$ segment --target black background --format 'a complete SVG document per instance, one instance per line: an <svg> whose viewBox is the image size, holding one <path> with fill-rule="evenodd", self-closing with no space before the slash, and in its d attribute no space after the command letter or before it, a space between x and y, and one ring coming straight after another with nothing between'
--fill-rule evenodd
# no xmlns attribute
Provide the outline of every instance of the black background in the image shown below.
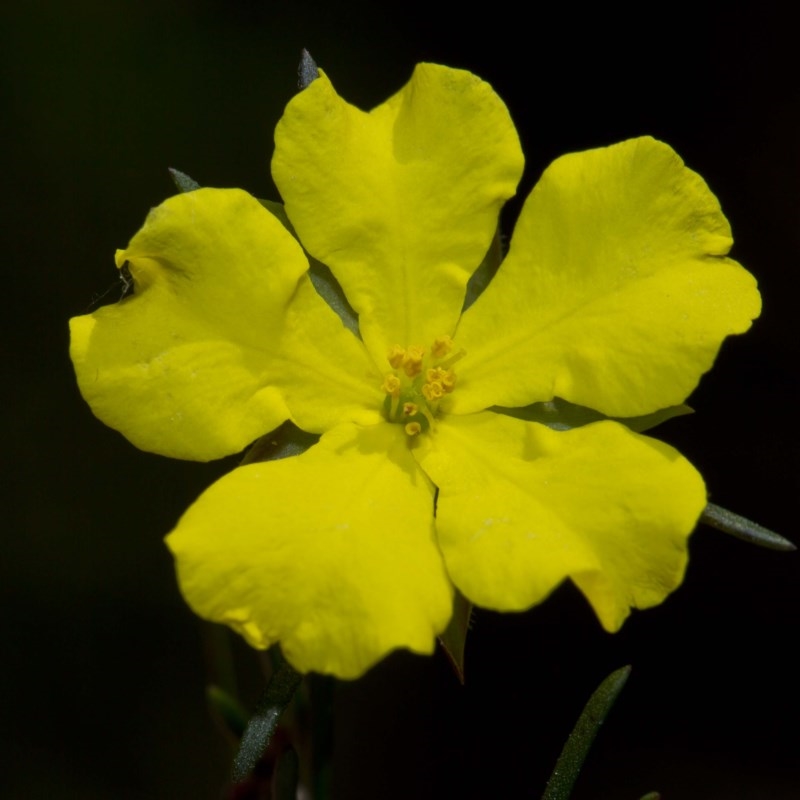
<svg viewBox="0 0 800 800"><path fill-rule="evenodd" d="M716 501L798 540L793 514L798 492L796 280L800 250L799 208L800 95L794 26L767 4L639 4L635 14L602 3L589 10L532 6L528 22L502 0L470 12L465 4L275 3L238 0L6 3L0 13L3 112L2 191L3 538L0 572L2 615L0 678L0 796L12 798L217 798L226 778L231 753L206 714L199 625L181 602L162 537L198 492L235 462L193 465L141 453L94 419L77 392L67 354L67 319L83 312L118 279L111 256L139 227L148 208L172 193L165 168L178 166L204 185L241 187L277 200L268 172L274 126L294 89L300 49L307 46L347 100L371 108L399 88L420 59L464 67L489 80L511 109L528 159L520 195L524 197L549 161L563 153L649 133L668 142L710 183L733 225L736 257L758 277L764 298L764 315L746 336L729 342L691 400L697 414L669 423L657 432L699 466ZM685 585L661 608L635 615L615 637L602 632L578 592L565 585L546 604L520 616L478 612L468 647L466 689L456 684L442 655L427 660L399 653L337 694L336 798L537 797L569 728L591 690L611 669L632 662L633 674L596 745L573 798L632 798L659 788L666 798L793 798L800 797L797 556L761 551L703 528L692 539L692 559ZM256 660L242 647L247 701L258 691Z"/></svg>

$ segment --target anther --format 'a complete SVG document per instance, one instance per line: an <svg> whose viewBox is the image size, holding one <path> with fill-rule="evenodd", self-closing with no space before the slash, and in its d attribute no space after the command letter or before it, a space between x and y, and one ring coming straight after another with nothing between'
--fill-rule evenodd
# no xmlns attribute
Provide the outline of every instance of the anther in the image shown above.
<svg viewBox="0 0 800 800"><path fill-rule="evenodd" d="M396 369L400 367L406 354L406 350L399 345L394 344L387 355L387 359L392 368Z"/></svg>
<svg viewBox="0 0 800 800"><path fill-rule="evenodd" d="M453 349L453 340L447 335L438 337L435 339L431 348L431 353L435 359L439 359L448 354Z"/></svg>
<svg viewBox="0 0 800 800"><path fill-rule="evenodd" d="M423 347L412 345L406 351L402 361L403 370L408 377L414 377L421 373L422 368L422 364L425 352Z"/></svg>
<svg viewBox="0 0 800 800"><path fill-rule="evenodd" d="M405 431L407 435L412 437L418 435L422 431L422 427L420 423L415 421L408 423L404 426Z"/></svg>
<svg viewBox="0 0 800 800"><path fill-rule="evenodd" d="M415 416L419 411L418 404L411 402L406 402L403 406L403 414L407 417Z"/></svg>
<svg viewBox="0 0 800 800"><path fill-rule="evenodd" d="M388 374L385 378L382 387L385 392L395 398L399 396L401 385L400 379L396 375Z"/></svg>
<svg viewBox="0 0 800 800"><path fill-rule="evenodd" d="M441 383L437 381L433 381L423 385L422 390L424 397L430 402L434 402L442 398L445 392Z"/></svg>

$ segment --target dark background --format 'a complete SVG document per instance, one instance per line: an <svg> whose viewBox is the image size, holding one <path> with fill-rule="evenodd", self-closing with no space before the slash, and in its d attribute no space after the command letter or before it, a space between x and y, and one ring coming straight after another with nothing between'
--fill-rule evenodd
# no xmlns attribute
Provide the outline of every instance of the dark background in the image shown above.
<svg viewBox="0 0 800 800"><path fill-rule="evenodd" d="M181 601L162 536L196 495L232 462L198 466L144 454L95 420L77 393L67 353L67 322L112 286L105 303L118 297L112 254L138 229L148 209L172 192L165 168L178 166L206 186L238 186L277 200L268 172L274 126L295 87L299 52L307 46L344 96L362 107L374 106L402 85L419 59L467 68L490 81L511 108L528 158L522 197L550 161L562 153L650 133L672 144L719 196L737 238L734 255L758 277L764 297L764 316L747 336L727 342L715 368L691 399L696 415L667 423L657 434L682 450L704 473L714 500L799 540L793 513L798 493L796 279L799 254L800 95L794 26L766 4L638 4L635 15L601 3L591 11L534 5L527 23L503 0L469 12L465 4L293 3L233 0L4 3L0 15L3 122L2 208L3 528L0 562L0 796L4 798L219 798L231 752L206 714L200 628ZM766 552L703 528L692 539L692 560L685 584L662 608L634 615L619 635L606 635L576 591L565 585L547 603L523 615L477 614L468 647L466 689L457 684L441 654L429 660L398 654L339 692L336 709L336 798L536 798L585 698L608 671L630 662L635 670L595 747L573 798L636 798L655 788L667 798L793 798L800 797L797 556ZM247 701L258 691L256 660L242 647Z"/></svg>

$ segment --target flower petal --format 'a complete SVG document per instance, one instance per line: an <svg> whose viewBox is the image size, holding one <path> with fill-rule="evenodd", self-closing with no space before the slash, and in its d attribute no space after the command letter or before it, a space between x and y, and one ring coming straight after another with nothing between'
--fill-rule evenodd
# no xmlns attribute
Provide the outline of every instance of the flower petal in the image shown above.
<svg viewBox="0 0 800 800"><path fill-rule="evenodd" d="M307 251L331 268L359 317L361 333L374 358L382 363L391 344L427 346L436 337L453 331L461 309L467 280L483 258L494 235L500 206L513 194L524 165L519 142L507 110L490 86L468 72L424 63L417 67L410 82L397 94L367 114L341 100L323 73L290 102L277 128L272 171L289 216Z"/></svg>
<svg viewBox="0 0 800 800"><path fill-rule="evenodd" d="M468 353L461 365L459 391L452 396L451 412L466 413L493 405L518 406L559 397L616 416L637 416L684 401L711 365L725 336L746 331L760 310L760 299L753 276L725 256L731 245L730 229L717 201L699 175L688 169L670 147L648 137L605 148L562 157L548 168L526 202L516 227L509 254L488 289L465 314L457 332L458 342Z"/></svg>
<svg viewBox="0 0 800 800"><path fill-rule="evenodd" d="M618 630L632 607L643 608L658 604L680 584L687 561L686 542L706 502L702 478L682 456L667 445L631 432L615 422L601 422L564 432L489 412L443 419L432 436L421 437L416 452L419 463L439 488L436 531L450 576L460 591L475 604L496 610L522 610L542 601L565 577L570 577L587 597L606 630Z"/></svg>
<svg viewBox="0 0 800 800"><path fill-rule="evenodd" d="M382 424L364 429L347 423L326 433L318 443L301 456L240 467L216 483L189 509L167 541L176 558L180 586L185 598L200 616L232 626L254 647L265 648L278 641L287 659L297 670L328 673L347 678L357 677L394 648L407 648L418 653L431 653L451 614L452 588L435 542L433 526L433 488L411 456L402 427Z"/></svg>
<svg viewBox="0 0 800 800"><path fill-rule="evenodd" d="M203 189L174 197L152 210L143 227L116 257L120 269L127 261L135 283L135 295L71 321L71 353L81 392L98 417L143 449L174 457L205 460L233 453L290 417L304 428L320 431L344 419L375 421L381 398L374 366L362 346L314 291L306 275L307 262L301 248L277 220L254 199L240 190Z"/></svg>

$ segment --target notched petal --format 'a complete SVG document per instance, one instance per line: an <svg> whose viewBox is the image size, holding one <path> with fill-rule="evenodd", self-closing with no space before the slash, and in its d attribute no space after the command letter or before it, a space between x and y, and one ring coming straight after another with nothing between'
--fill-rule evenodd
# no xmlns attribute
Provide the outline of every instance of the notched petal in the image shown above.
<svg viewBox="0 0 800 800"><path fill-rule="evenodd" d="M135 294L123 302L71 320L71 354L81 392L97 416L142 449L174 457L208 461L237 451L290 416L285 401L268 379L272 359L268 344L277 337L284 312L307 266L300 248L273 217L246 193L235 190L201 189L171 198L151 211L142 229L116 257L118 266L127 265L135 285Z"/></svg>
<svg viewBox="0 0 800 800"><path fill-rule="evenodd" d="M240 190L201 189L171 198L153 210L126 249L116 253L117 265L127 265L135 285L135 294L123 302L71 320L71 354L81 392L97 416L142 449L178 458L207 460L234 453L288 418L317 433L344 419L375 420L379 394L370 359L362 347L310 287L305 256L289 232L253 198Z"/></svg>
<svg viewBox="0 0 800 800"><path fill-rule="evenodd" d="M641 416L684 401L713 362L725 336L745 332L760 311L760 299L753 276L726 255L731 245L730 229L715 197L700 176L688 169L671 148L646 136L606 148L561 157L547 169L523 207L507 256L487 290L463 316L457 332L458 343L467 350L459 393L451 405L454 413L467 413L496 405L513 407L560 397L615 417Z"/></svg>
<svg viewBox="0 0 800 800"><path fill-rule="evenodd" d="M433 487L410 455L402 428L384 423L367 429L345 424L331 431L301 456L240 467L216 483L189 509L167 541L176 558L180 586L185 598L200 616L235 627L254 647L265 648L278 641L288 661L301 672L314 671L355 678L396 647L429 654L451 617L452 588L435 541L433 526Z"/></svg>
<svg viewBox="0 0 800 800"><path fill-rule="evenodd" d="M681 582L687 561L686 543L706 502L703 479L681 455L664 443L633 433L614 422L600 422L567 431L555 431L545 426L486 412L469 416L447 418L415 450L421 466L438 487L437 530L448 571L459 590L476 605L503 611L523 610L544 600L565 578L571 578L588 599L606 630L617 630L632 608L645 608L662 602Z"/></svg>
<svg viewBox="0 0 800 800"><path fill-rule="evenodd" d="M493 237L500 207L514 192L524 164L519 142L507 110L490 86L470 73L430 64L418 65L410 82L394 96L370 112L361 111L341 99L324 73L291 101L276 130L276 147L272 165L273 176L286 205L286 210L307 251L330 268L359 316L361 334L376 361L383 360L391 344L427 343L454 329L463 302L467 280L481 261Z"/></svg>

